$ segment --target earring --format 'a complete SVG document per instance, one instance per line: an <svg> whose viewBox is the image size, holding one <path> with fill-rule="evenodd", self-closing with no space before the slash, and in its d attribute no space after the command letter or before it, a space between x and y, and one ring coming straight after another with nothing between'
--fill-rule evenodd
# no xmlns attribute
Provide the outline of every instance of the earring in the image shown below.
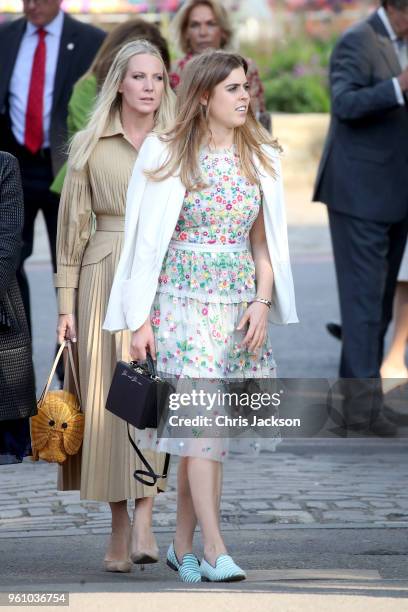
<svg viewBox="0 0 408 612"><path fill-rule="evenodd" d="M208 106L209 105L200 104L201 110L204 116L204 119L207 123Z"/></svg>

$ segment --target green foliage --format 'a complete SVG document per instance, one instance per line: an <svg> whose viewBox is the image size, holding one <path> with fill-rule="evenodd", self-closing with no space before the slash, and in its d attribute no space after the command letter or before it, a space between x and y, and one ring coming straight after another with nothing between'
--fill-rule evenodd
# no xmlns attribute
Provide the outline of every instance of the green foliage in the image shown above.
<svg viewBox="0 0 408 612"><path fill-rule="evenodd" d="M329 95L326 86L319 81L314 75L309 75L294 77L287 73L280 76L264 82L266 102L268 110L291 113L328 112L330 107Z"/></svg>
<svg viewBox="0 0 408 612"><path fill-rule="evenodd" d="M330 107L330 100L328 84L328 66L331 53L335 40L321 40L302 36L276 43L265 53L265 46L254 47L245 49L245 53L257 63L265 89L266 102L268 110L272 111L298 113L317 112L328 112Z"/></svg>

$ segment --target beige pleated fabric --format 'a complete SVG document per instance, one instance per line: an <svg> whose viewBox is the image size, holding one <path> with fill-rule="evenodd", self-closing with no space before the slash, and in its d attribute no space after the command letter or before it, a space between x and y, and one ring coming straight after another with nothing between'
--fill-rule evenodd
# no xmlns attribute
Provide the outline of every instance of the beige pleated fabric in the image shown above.
<svg viewBox="0 0 408 612"><path fill-rule="evenodd" d="M128 439L126 423L106 410L105 404L116 362L120 359L129 361L130 331L112 335L102 329L111 287L122 248L127 188L137 153L125 136L118 114L98 143L84 171L68 171L61 197L58 222L57 251L58 272L55 276L60 314L77 314L77 343L80 386L85 418L85 430L81 454L75 456L59 467L58 488L62 490L80 489L80 498L111 502L155 495L166 488L166 479L160 479L154 488L137 482L133 476L134 471L143 467ZM149 451L144 453L156 473L163 473L165 454ZM131 428L132 437L136 437L135 430Z"/></svg>

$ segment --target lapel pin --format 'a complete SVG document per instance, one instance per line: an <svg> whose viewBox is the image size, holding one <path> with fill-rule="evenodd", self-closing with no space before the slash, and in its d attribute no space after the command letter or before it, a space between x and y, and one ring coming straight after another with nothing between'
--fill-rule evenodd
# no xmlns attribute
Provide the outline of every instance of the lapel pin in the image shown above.
<svg viewBox="0 0 408 612"><path fill-rule="evenodd" d="M75 45L73 45L75 44L71 42L67 44L67 50L71 51L72 50L73 50Z"/></svg>

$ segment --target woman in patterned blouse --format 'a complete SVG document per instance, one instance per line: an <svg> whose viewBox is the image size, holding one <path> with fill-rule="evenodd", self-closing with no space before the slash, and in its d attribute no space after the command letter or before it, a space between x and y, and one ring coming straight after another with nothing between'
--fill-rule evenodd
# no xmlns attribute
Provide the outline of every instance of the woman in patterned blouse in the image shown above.
<svg viewBox="0 0 408 612"><path fill-rule="evenodd" d="M173 25L175 35L179 48L185 53L182 58L173 63L170 74L171 86L176 89L180 81L183 70L188 61L195 55L200 53L209 48L216 49L228 48L231 42L233 31L226 9L216 0L187 0L174 18ZM264 90L257 67L254 62L246 58L248 65L247 79L249 84L252 107L257 118L269 129L270 125L269 114L267 118L264 94Z"/></svg>

